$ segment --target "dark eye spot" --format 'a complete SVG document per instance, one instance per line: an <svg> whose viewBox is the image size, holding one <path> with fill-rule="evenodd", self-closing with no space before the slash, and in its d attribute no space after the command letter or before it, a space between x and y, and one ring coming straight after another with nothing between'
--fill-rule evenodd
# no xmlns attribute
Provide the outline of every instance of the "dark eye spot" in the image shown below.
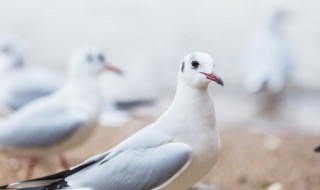
<svg viewBox="0 0 320 190"><path fill-rule="evenodd" d="M196 61L192 61L191 64L194 69L197 69L198 68L200 64Z"/></svg>
<svg viewBox="0 0 320 190"><path fill-rule="evenodd" d="M100 54L98 56L98 60L102 62L106 61L105 60L105 59L104 55Z"/></svg>
<svg viewBox="0 0 320 190"><path fill-rule="evenodd" d="M86 58L89 63L93 61L93 59L91 55L87 55L87 57Z"/></svg>
<svg viewBox="0 0 320 190"><path fill-rule="evenodd" d="M183 61L182 63L181 70L183 73L185 64Z"/></svg>

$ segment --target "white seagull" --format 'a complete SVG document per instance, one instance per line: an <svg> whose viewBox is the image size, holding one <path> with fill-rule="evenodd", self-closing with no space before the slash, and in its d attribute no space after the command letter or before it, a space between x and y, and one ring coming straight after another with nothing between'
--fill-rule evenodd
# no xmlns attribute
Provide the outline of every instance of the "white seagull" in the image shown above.
<svg viewBox="0 0 320 190"><path fill-rule="evenodd" d="M11 112L17 110L26 104L34 100L39 98L50 94L59 88L64 82L64 78L51 70L45 70L47 69L32 66L25 63L25 59L21 50L16 42L12 39L8 38L0 39L0 102L3 112Z"/></svg>
<svg viewBox="0 0 320 190"><path fill-rule="evenodd" d="M246 76L244 86L249 93L259 93L265 102L265 106L263 106L266 112L273 105L277 104L280 97L283 93L292 76L293 62L293 58L282 30L283 26L283 21L285 16L283 10L274 8L268 16L264 26L257 31L249 45L245 60L245 70Z"/></svg>
<svg viewBox="0 0 320 190"><path fill-rule="evenodd" d="M210 55L200 52L195 52L186 56L183 60L180 69L176 94L173 102L166 112L155 122L144 128L122 142L110 150L90 158L84 162L66 171L49 176L28 181L10 184L0 188L5 189L13 188L18 189L38 190L43 189L79 189L102 190L148 190L152 189L163 190L186 190L201 179L214 165L217 160L220 149L220 137L218 128L215 125L215 118L214 103L208 88L209 82L214 81L223 86L222 80L214 72L214 60Z"/></svg>
<svg viewBox="0 0 320 190"><path fill-rule="evenodd" d="M62 152L68 149L80 144L88 138L95 128L100 113L101 97L97 80L99 73L104 70L108 69L119 73L120 71L106 62L105 57L101 50L95 47L85 47L76 52L71 59L69 67L69 80L58 90L52 94L34 101L17 111L2 121L0 125L0 153L14 157L21 158L29 158L27 177L29 180L32 174L33 166L37 158L54 154L60 154L60 160L64 167L68 167L62 156Z"/></svg>

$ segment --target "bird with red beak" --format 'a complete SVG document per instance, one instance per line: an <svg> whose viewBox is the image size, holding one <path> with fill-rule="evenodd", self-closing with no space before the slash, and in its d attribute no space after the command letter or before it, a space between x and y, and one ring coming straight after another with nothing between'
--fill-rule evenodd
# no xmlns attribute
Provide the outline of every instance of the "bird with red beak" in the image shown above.
<svg viewBox="0 0 320 190"><path fill-rule="evenodd" d="M214 73L214 69L215 65L213 58L209 55L205 53L201 52L195 52L188 55L183 59L181 67L181 72L179 76L183 77L184 79L183 81L189 84L194 87L199 88L206 88L211 80L223 86L224 85L222 80L219 76ZM202 63L207 63L205 64L200 64Z"/></svg>
<svg viewBox="0 0 320 190"><path fill-rule="evenodd" d="M58 154L62 165L66 170L69 166L63 156L63 152L84 142L92 133L96 129L102 103L102 98L98 82L98 76L102 71L108 70L121 75L121 71L107 62L104 53L99 48L90 46L82 48L75 52L70 61L68 73L68 79L64 85L51 95L36 100L4 119L0 126L0 153L10 156L27 160L27 170L26 179L31 179L33 168L37 160L42 157Z"/></svg>

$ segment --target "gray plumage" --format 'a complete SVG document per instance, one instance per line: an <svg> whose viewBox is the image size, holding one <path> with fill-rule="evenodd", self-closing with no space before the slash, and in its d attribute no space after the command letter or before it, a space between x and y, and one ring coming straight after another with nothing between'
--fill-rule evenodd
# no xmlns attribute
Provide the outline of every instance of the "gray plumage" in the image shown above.
<svg viewBox="0 0 320 190"><path fill-rule="evenodd" d="M10 110L17 110L29 103L37 99L48 95L52 93L62 86L65 80L60 76L46 70L38 68L33 68L29 66L24 66L24 68L20 68L5 74L5 77L2 79L1 84L2 100Z"/></svg>
<svg viewBox="0 0 320 190"><path fill-rule="evenodd" d="M79 165L67 171L57 175L38 179L24 183L8 186L11 188L23 189L24 187L38 186L39 184L53 188L52 184L58 189L75 189L83 187L90 187L90 189L106 189L111 190L128 189L132 190L151 189L158 187L167 181L188 164L192 154L190 146L180 143L171 142L171 138L154 129L149 126L136 134L134 138L129 138L109 151L91 158ZM59 184L65 184L66 188L62 185L58 188ZM44 187L39 189L46 189ZM147 136L149 138L143 138Z"/></svg>
<svg viewBox="0 0 320 190"><path fill-rule="evenodd" d="M42 148L53 146L67 138L71 135L89 119L81 115L81 113L71 112L68 113L68 111L63 105L50 107L54 109L38 110L21 115L21 117L17 116L9 120L6 120L0 125L4 128L0 134L0 146L3 148Z"/></svg>
<svg viewBox="0 0 320 190"><path fill-rule="evenodd" d="M143 189L152 189L157 187L164 183L177 173L188 161L191 154L191 149L187 145L176 143L168 143L155 147L151 147L142 151L138 149L134 150L125 150L104 162L98 163L94 166L83 169L83 172L78 172L66 178L65 181L73 187L89 187L95 189L105 189L107 183L107 189L113 190L124 189L140 190ZM89 178L94 177L94 181Z"/></svg>

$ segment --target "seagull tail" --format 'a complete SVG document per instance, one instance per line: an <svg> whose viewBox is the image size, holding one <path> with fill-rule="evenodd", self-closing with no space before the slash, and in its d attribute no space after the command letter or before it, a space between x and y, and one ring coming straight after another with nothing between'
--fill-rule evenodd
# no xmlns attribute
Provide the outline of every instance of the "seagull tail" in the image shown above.
<svg viewBox="0 0 320 190"><path fill-rule="evenodd" d="M21 183L11 184L4 186L0 187L0 190L14 190L12 189L21 190L56 190L60 189L64 190L93 190L90 188L83 187L77 188L73 188L68 186L66 181L62 180L54 182L50 181L44 181L38 182L40 181L34 182L28 182Z"/></svg>
<svg viewBox="0 0 320 190"><path fill-rule="evenodd" d="M63 180L56 180L52 179L54 180L33 180L15 183L10 184L0 187L0 190L10 189L25 190L48 190L59 189L63 188L68 187L67 183L62 179Z"/></svg>
<svg viewBox="0 0 320 190"><path fill-rule="evenodd" d="M51 175L39 178L21 182L13 183L3 186L0 187L0 190L10 189L25 190L46 190L67 189L73 189L71 188L70 188L65 180L65 178L91 165L91 164L96 163L96 160L90 160L82 164L68 170L64 171Z"/></svg>
<svg viewBox="0 0 320 190"><path fill-rule="evenodd" d="M320 146L319 146L315 148L314 151L320 153Z"/></svg>

